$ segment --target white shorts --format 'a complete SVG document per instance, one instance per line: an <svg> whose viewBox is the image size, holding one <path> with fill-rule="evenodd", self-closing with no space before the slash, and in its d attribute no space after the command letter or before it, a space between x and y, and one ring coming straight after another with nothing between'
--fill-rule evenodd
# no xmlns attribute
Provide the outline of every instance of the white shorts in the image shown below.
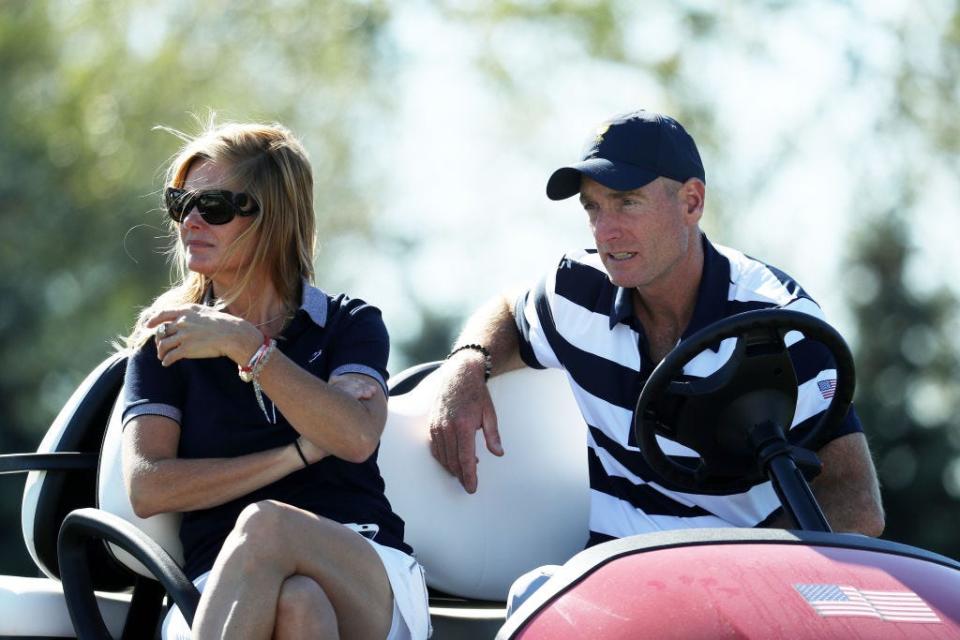
<svg viewBox="0 0 960 640"><path fill-rule="evenodd" d="M430 637L432 630L430 620L427 589L422 568L413 557L394 548L379 544L364 537L378 554L387 574L394 595L392 621L387 640L420 640ZM190 629L178 608L173 606L163 621L162 640L190 640L191 634ZM210 572L206 572L194 580L194 585L202 593Z"/></svg>

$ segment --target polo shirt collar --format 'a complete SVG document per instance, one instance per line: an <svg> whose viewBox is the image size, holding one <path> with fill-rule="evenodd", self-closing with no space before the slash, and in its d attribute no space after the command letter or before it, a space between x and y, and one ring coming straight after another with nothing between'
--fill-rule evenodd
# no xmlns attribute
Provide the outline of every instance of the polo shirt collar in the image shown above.
<svg viewBox="0 0 960 640"><path fill-rule="evenodd" d="M328 297L323 291L304 280L301 299L302 299L301 309L305 311L313 322L320 327L324 327L326 322L328 310Z"/></svg>
<svg viewBox="0 0 960 640"><path fill-rule="evenodd" d="M610 314L610 329L612 330L616 325L629 319L634 313L632 302L632 289L628 289L621 287L616 287L615 294Z"/></svg>
<svg viewBox="0 0 960 640"><path fill-rule="evenodd" d="M696 305L690 323L680 339L685 339L701 329L723 318L727 304L730 286L731 269L729 260L720 254L704 234L702 238L704 253L704 266L698 290Z"/></svg>
<svg viewBox="0 0 960 640"><path fill-rule="evenodd" d="M300 309L306 312L312 321L319 327L324 327L326 322L328 310L328 297L323 291L312 285L305 278L302 283L301 305ZM203 299L203 304L208 305L212 305L214 301L212 290L212 286L208 286Z"/></svg>
<svg viewBox="0 0 960 640"><path fill-rule="evenodd" d="M728 260L721 255L709 241L705 234L701 234L704 253L704 263L694 311L690 323L681 338L685 338L702 328L723 317L730 281L730 265ZM611 330L619 323L627 320L634 315L632 299L632 289L617 287L611 307L609 325Z"/></svg>

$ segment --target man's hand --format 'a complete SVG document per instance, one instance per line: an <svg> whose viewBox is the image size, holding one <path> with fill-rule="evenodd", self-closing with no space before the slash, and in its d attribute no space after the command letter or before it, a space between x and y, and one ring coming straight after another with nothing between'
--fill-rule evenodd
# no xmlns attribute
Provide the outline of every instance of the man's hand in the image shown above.
<svg viewBox="0 0 960 640"><path fill-rule="evenodd" d="M475 493L478 484L475 433L479 428L483 430L487 448L493 455L502 456L503 452L498 431L497 420L491 397L484 381L484 362L481 354L465 350L460 352L443 364L439 370L441 378L439 393L429 418L431 453L445 469L457 478L468 493Z"/></svg>

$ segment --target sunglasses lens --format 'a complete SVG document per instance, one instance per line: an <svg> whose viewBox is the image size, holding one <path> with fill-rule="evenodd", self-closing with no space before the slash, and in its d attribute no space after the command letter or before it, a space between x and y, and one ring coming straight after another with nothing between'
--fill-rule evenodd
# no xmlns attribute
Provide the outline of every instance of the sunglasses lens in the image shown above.
<svg viewBox="0 0 960 640"><path fill-rule="evenodd" d="M231 221L235 215L235 208L232 202L228 201L222 194L217 193L200 194L197 199L197 206L203 218L208 224L217 225L225 224Z"/></svg>
<svg viewBox="0 0 960 640"><path fill-rule="evenodd" d="M164 197L164 203L167 211L170 216L175 222L180 223L187 212L193 205L190 198L185 190L170 187L165 190Z"/></svg>

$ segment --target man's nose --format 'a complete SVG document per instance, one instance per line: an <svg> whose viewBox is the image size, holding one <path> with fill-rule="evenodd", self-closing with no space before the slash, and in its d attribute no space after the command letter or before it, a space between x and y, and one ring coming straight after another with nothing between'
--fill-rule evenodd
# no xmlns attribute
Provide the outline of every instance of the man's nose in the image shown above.
<svg viewBox="0 0 960 640"><path fill-rule="evenodd" d="M602 208L597 214L594 223L594 231L595 239L599 242L605 242L617 239L621 233L620 223L617 216L610 211Z"/></svg>

